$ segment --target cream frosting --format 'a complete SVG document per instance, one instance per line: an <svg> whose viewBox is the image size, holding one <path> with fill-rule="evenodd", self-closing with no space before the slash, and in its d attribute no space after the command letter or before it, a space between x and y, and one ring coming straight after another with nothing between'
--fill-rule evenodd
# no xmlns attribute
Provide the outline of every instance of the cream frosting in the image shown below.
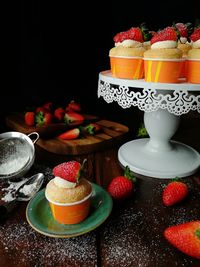
<svg viewBox="0 0 200 267"><path fill-rule="evenodd" d="M187 38L185 37L180 37L180 42L184 44L187 42Z"/></svg>
<svg viewBox="0 0 200 267"><path fill-rule="evenodd" d="M61 188L72 188L76 187L76 183L73 183L63 179L57 176L54 178L54 181L55 185Z"/></svg>
<svg viewBox="0 0 200 267"><path fill-rule="evenodd" d="M200 39L192 43L192 47L194 48L198 48L196 49L200 48Z"/></svg>
<svg viewBox="0 0 200 267"><path fill-rule="evenodd" d="M121 42L115 43L115 46L121 46L128 47L132 47L136 48L137 47L141 47L142 45L142 43L140 42L129 39L127 39Z"/></svg>
<svg viewBox="0 0 200 267"><path fill-rule="evenodd" d="M166 41L161 41L154 43L151 45L151 49L161 49L166 48L170 49L178 47L177 46L177 42L175 41L168 40Z"/></svg>

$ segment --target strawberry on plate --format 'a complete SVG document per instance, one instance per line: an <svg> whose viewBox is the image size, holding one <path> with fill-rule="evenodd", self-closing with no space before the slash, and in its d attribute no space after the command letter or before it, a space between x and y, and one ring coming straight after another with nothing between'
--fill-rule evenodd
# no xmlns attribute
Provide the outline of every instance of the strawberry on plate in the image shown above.
<svg viewBox="0 0 200 267"><path fill-rule="evenodd" d="M108 192L114 199L119 200L125 199L129 197L133 192L134 188L134 184L135 178L133 175L133 174L128 166L126 166L124 173L124 175L118 176L112 179L108 186L107 190Z"/></svg>
<svg viewBox="0 0 200 267"><path fill-rule="evenodd" d="M164 189L162 195L163 204L166 206L171 206L183 200L188 194L189 193L187 185L185 183L178 181L171 181Z"/></svg>
<svg viewBox="0 0 200 267"><path fill-rule="evenodd" d="M190 256L195 258L200 259L200 221L198 220L196 221L192 221L172 226L169 227L164 230L164 236L168 241L171 244L179 250L184 253Z"/></svg>
<svg viewBox="0 0 200 267"><path fill-rule="evenodd" d="M58 165L53 168L53 174L55 177L59 177L63 179L69 181L67 182L77 183L81 177L83 165L84 163L82 165L78 162L74 160L66 162L65 162Z"/></svg>
<svg viewBox="0 0 200 267"><path fill-rule="evenodd" d="M25 114L24 118L25 122L26 125L29 126L34 126L35 124L35 113L31 111L27 111Z"/></svg>
<svg viewBox="0 0 200 267"><path fill-rule="evenodd" d="M63 133L61 133L58 137L59 139L66 140L70 140L77 139L80 135L80 130L79 128L76 128L68 130Z"/></svg>

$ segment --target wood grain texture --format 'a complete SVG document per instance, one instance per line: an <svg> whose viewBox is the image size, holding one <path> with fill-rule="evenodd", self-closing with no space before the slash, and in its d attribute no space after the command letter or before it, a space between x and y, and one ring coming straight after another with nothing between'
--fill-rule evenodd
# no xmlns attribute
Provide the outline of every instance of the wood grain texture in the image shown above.
<svg viewBox="0 0 200 267"><path fill-rule="evenodd" d="M102 150L115 145L121 141L129 131L128 127L119 123L114 122L103 119L98 121L95 116L87 115L86 118L89 121L96 119L97 124L101 125L102 130L94 135L84 135L78 139L72 140L62 140L56 137L55 136L58 130L66 131L66 125L62 124L53 124L48 126L28 127L24 124L22 114L12 114L6 118L7 125L10 129L25 133L25 134L36 131L42 136L37 142L37 145L49 152L61 155L80 155L92 153L99 150ZM54 131L54 137L49 139L43 138L45 132L46 136L51 133L51 135Z"/></svg>

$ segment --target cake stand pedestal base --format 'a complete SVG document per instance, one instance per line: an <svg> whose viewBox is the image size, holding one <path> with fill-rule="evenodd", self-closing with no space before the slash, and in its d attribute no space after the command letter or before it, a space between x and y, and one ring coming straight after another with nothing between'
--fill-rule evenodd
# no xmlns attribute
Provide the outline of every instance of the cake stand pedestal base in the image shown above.
<svg viewBox="0 0 200 267"><path fill-rule="evenodd" d="M191 175L197 171L200 165L200 154L192 148L182 143L174 141L170 141L170 139L174 134L178 128L180 117L170 113L167 110L159 109L157 111L149 112L145 112L144 117L144 123L150 137L131 141L121 146L118 152L118 158L123 167L129 166L133 172L147 176L158 178L166 178L185 177Z"/></svg>

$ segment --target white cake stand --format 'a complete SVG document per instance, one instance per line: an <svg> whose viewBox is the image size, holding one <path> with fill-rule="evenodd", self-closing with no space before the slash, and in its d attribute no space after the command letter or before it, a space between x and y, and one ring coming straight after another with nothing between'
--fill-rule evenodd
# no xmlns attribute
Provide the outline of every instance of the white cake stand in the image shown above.
<svg viewBox="0 0 200 267"><path fill-rule="evenodd" d="M110 71L104 71L99 74L98 93L98 97L102 96L107 103L115 101L123 108L129 108L136 105L140 110L144 111L144 123L150 138L137 139L126 143L121 146L118 152L118 158L123 167L128 165L133 172L147 176L159 178L163 178L186 177L196 172L200 165L200 154L192 148L182 143L170 140L178 128L180 119L180 115L185 114L191 110L197 110L200 114L200 96L196 93L200 91L200 84L193 84L184 82L183 80L176 84L162 83L150 83L143 80L134 80L113 78Z"/></svg>

